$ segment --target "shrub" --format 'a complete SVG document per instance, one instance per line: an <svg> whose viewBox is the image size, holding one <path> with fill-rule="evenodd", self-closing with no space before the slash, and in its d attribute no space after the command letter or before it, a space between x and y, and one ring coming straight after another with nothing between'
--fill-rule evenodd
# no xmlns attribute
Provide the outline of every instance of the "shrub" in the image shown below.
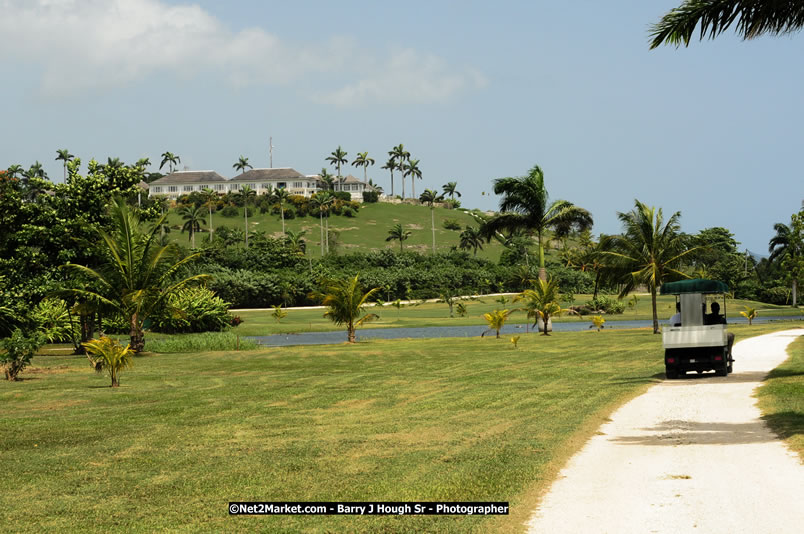
<svg viewBox="0 0 804 534"><path fill-rule="evenodd" d="M623 314L626 305L620 300L603 295L599 295L598 298L588 301L585 307L592 311L602 311L608 314Z"/></svg>
<svg viewBox="0 0 804 534"><path fill-rule="evenodd" d="M364 203L374 203L378 202L379 198L379 194L375 191L364 191L362 194Z"/></svg>
<svg viewBox="0 0 804 534"><path fill-rule="evenodd" d="M221 212L221 215L225 217L234 217L239 216L239 211L237 207L233 206L225 206Z"/></svg>
<svg viewBox="0 0 804 534"><path fill-rule="evenodd" d="M454 219L445 219L443 222L443 226L445 229L452 230L460 231L462 227L461 228L461 224L456 220Z"/></svg>
<svg viewBox="0 0 804 534"><path fill-rule="evenodd" d="M124 348L118 340L103 335L100 339L94 339L82 344L86 350L92 366L96 372L101 373L107 371L111 379L111 387L119 387L119 374L122 370L131 366L133 356L134 352L127 343Z"/></svg>
<svg viewBox="0 0 804 534"><path fill-rule="evenodd" d="M291 220L296 218L296 210L292 207L285 207L284 212L284 216L285 220Z"/></svg>
<svg viewBox="0 0 804 534"><path fill-rule="evenodd" d="M343 210L343 216L350 218L356 217L355 216L355 211L350 207L345 207Z"/></svg>
<svg viewBox="0 0 804 534"><path fill-rule="evenodd" d="M21 329L15 328L10 338L0 341L0 348L6 351L0 355L0 366L3 370L7 380L12 381L18 380L18 374L28 366L32 358L36 352L44 343L44 339L39 333L35 333L29 336L25 335Z"/></svg>
<svg viewBox="0 0 804 534"><path fill-rule="evenodd" d="M231 322L231 317L228 311L228 303L206 288L198 287L196 288L185 288L171 295L167 300L167 306L163 307L160 314L153 318L151 329L158 332L171 333L181 333L215 331L223 331Z"/></svg>
<svg viewBox="0 0 804 534"><path fill-rule="evenodd" d="M333 194L334 198L341 200L345 202L350 202L351 200L351 195L349 192L343 191L335 191Z"/></svg>
<svg viewBox="0 0 804 534"><path fill-rule="evenodd" d="M461 203L459 200L455 199L447 199L443 201L443 205L448 209L456 209L461 207Z"/></svg>
<svg viewBox="0 0 804 534"><path fill-rule="evenodd" d="M30 316L48 343L70 342L76 333L73 329L65 300L47 298L39 302Z"/></svg>

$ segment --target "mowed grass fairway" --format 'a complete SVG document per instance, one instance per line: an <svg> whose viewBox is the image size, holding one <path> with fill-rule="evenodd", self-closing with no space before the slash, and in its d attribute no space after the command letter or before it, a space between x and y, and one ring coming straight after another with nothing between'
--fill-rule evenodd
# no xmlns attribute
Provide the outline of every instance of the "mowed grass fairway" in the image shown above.
<svg viewBox="0 0 804 534"><path fill-rule="evenodd" d="M135 358L134 368L122 373L120 389L108 389L108 376L94 374L83 356L38 355L20 383L0 382L0 456L5 471L0 483L0 523L5 531L37 532L108 531L242 532L251 531L354 532L518 532L559 468L597 428L614 408L662 378L661 338L647 330L605 331L521 336L518 350L506 339L478 339L375 341L350 346L296 347L244 352L146 355ZM426 516L422 517L290 516L229 517L227 507L229 500L312 501L455 501L488 500L511 501L510 517ZM790 327L785 324L735 328L737 339Z"/></svg>

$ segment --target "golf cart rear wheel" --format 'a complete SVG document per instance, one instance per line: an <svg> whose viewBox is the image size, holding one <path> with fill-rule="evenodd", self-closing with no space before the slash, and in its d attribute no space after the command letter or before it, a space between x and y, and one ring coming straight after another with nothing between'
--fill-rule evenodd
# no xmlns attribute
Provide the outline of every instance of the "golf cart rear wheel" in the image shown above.
<svg viewBox="0 0 804 534"><path fill-rule="evenodd" d="M672 369L666 368L666 378L669 379L677 379L679 375L678 376L678 372L676 369Z"/></svg>

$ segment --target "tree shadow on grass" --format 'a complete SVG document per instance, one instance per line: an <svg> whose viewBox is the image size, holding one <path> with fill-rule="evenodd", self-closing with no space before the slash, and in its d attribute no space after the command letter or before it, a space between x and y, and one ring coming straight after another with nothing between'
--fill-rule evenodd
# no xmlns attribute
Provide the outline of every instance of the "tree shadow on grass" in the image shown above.
<svg viewBox="0 0 804 534"><path fill-rule="evenodd" d="M762 418L772 430L783 439L787 439L794 436L804 434L804 413L789 411L766 415Z"/></svg>
<svg viewBox="0 0 804 534"><path fill-rule="evenodd" d="M790 369L781 368L777 368L768 373L767 379L790 377L804 376L804 372L796 370Z"/></svg>

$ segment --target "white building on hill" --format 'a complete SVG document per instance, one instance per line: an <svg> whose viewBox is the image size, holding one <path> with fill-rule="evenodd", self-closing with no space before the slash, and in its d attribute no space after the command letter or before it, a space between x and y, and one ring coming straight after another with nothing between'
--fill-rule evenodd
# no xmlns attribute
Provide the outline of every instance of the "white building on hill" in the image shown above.
<svg viewBox="0 0 804 534"><path fill-rule="evenodd" d="M229 179L222 176L214 171L176 171L150 183L149 196L166 196L172 199L208 188L220 194L237 191L247 185L259 195L267 193L270 189L286 189L290 194L308 197L325 188L319 175L304 175L291 168L265 168L263 169L253 169ZM363 192L375 190L369 184L349 175L334 183L334 190L349 192L353 200L362 202Z"/></svg>

